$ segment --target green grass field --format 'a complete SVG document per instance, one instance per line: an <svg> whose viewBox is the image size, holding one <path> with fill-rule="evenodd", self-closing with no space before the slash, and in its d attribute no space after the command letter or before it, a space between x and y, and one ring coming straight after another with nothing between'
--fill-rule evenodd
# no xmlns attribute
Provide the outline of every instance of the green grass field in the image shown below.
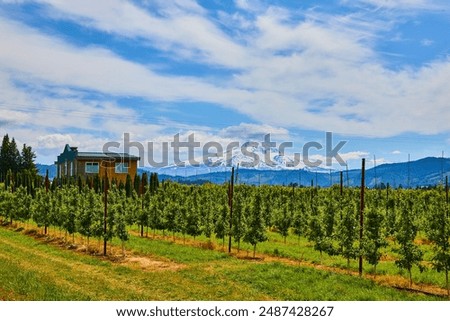
<svg viewBox="0 0 450 321"><path fill-rule="evenodd" d="M0 230L0 300L232 300L407 300L440 300L440 297L410 292L380 285L371 280L305 266L289 264L274 261L239 259L219 251L174 243L169 240L153 240L132 235L127 245L127 259L109 258L87 254L80 250L72 250L45 237L37 238L2 226Z"/></svg>
<svg viewBox="0 0 450 321"><path fill-rule="evenodd" d="M350 265L347 267L347 260L340 256L330 256L325 253L321 257L319 252L314 249L312 244L303 237L299 238L293 235L288 236L285 243L283 238L280 234L268 231L268 241L257 244L257 252L261 255L288 259L296 261L308 262L317 265L340 269L355 273L358 271L358 264L357 260L350 260ZM391 282L407 287L408 277L406 270L400 270L395 264L396 255L392 251L396 245L390 242L389 246L383 250L384 255L377 267L375 275L373 266L365 262L363 271L365 275L371 275L376 278L389 277ZM421 287L428 286L445 289L445 274L439 273L428 265L427 269L421 273L417 267L413 267L413 280ZM196 243L203 243L212 242L215 248L222 249L222 240L208 239L204 236L196 237ZM247 255L251 257L254 253L251 245L241 242L241 255ZM424 260L431 260L432 253L430 245L421 244L421 248L424 253ZM191 243L194 239L186 235L186 242ZM182 243L183 236L178 234L178 242ZM161 231L156 231L156 237L162 237ZM237 243L231 243L234 251L237 247ZM137 227L131 228L137 235L138 231ZM164 239L172 240L171 235L167 235ZM133 240L126 246L135 246ZM149 238L153 237L152 232L149 232Z"/></svg>

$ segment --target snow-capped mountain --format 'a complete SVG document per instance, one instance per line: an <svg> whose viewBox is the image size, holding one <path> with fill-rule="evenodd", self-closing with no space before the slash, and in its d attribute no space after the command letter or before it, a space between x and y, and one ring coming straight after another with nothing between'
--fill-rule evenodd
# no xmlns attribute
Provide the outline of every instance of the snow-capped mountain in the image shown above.
<svg viewBox="0 0 450 321"><path fill-rule="evenodd" d="M223 155L213 156L202 158L196 158L197 165L193 165L186 162L184 166L178 166L174 164L167 166L158 168L150 167L145 168L145 170L151 171L170 176L185 176L183 177L221 172L226 172L231 167L246 169L265 170L291 170L302 169L329 173L329 169L317 167L311 168L307 167L301 162L290 155L286 155L275 148L267 149L261 146L252 146L248 144L241 147L243 148L235 148L231 150L224 151Z"/></svg>

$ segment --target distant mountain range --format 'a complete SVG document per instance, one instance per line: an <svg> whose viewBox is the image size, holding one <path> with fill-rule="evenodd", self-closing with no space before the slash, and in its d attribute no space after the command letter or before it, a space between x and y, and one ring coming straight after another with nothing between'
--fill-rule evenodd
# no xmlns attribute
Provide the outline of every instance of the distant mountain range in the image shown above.
<svg viewBox="0 0 450 321"><path fill-rule="evenodd" d="M392 187L415 187L430 186L440 184L450 173L450 158L427 157L416 161L380 165L366 170L366 186L371 187L377 185L389 183ZM307 186L314 185L325 187L335 184L339 184L340 172L319 168L311 168L293 169L284 167L286 159L281 159L277 165L270 167L264 163L256 168L246 168L240 167L237 171L237 182L252 185L266 184L271 185L286 185L295 184ZM206 182L221 184L230 179L231 167L227 167L220 159L217 167L209 167L205 165L181 167L171 166L160 168L139 168L137 172L157 172L161 180L170 180L188 183L200 184ZM359 186L361 181L361 170L355 170L343 171L344 186ZM40 175L44 175L48 168L50 178L54 178L56 174L56 166L37 164ZM235 159L231 164L236 167L243 161L241 157L239 161Z"/></svg>

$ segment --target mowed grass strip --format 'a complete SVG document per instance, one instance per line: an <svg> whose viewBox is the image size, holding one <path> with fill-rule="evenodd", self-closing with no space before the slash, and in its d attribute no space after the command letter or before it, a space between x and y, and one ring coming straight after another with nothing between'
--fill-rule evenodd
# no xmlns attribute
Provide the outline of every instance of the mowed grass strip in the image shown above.
<svg viewBox="0 0 450 321"><path fill-rule="evenodd" d="M418 300L433 300L437 297L414 294L380 286L368 280L318 270L311 268L289 266L279 263L266 263L257 261L239 260L223 253L171 243L166 241L154 241L132 237L129 245L134 254L147 255L156 258L183 263L183 268L162 270L157 268L153 270L132 267L58 247L4 228L0 228L0 299L7 300Z"/></svg>
<svg viewBox="0 0 450 321"><path fill-rule="evenodd" d="M230 272L232 271L222 270L228 277L238 282L249 284L256 290L264 293L270 296L276 296L279 300L298 301L308 300L331 301L337 300L344 301L373 301L377 300L384 301L409 300L407 301L420 300L436 300L440 298L419 293L411 293L407 291L400 291L396 289L379 285L371 280L361 278L349 275L344 275L306 267L287 266L281 263L256 264L253 265L244 270Z"/></svg>
<svg viewBox="0 0 450 321"><path fill-rule="evenodd" d="M12 300L164 300L267 300L272 298L230 280L220 278L214 270L208 268L207 264L199 266L195 264L187 265L182 272L156 269L152 271L124 266L120 263L114 263L98 257L94 257L61 248L56 246L43 243L23 234L0 228L0 287L3 299ZM205 255L212 254L210 262L213 263L216 256L213 252L205 251ZM24 281L28 277L33 286L28 286ZM220 281L220 285L216 282L209 282L214 279ZM188 249L183 248L180 254Z"/></svg>

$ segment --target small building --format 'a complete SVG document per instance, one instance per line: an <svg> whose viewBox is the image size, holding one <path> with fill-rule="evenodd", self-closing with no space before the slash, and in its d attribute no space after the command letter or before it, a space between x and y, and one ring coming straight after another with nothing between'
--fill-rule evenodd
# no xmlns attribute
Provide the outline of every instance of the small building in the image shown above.
<svg viewBox="0 0 450 321"><path fill-rule="evenodd" d="M93 152L79 152L77 147L72 147L66 144L64 149L55 162L57 166L57 177L58 179L66 177L76 177L80 176L86 179L89 176L99 175L99 177L104 177L106 172L109 179L116 179L125 182L128 173L133 178L137 171L137 164L141 157L134 156L127 153L115 153Z"/></svg>

